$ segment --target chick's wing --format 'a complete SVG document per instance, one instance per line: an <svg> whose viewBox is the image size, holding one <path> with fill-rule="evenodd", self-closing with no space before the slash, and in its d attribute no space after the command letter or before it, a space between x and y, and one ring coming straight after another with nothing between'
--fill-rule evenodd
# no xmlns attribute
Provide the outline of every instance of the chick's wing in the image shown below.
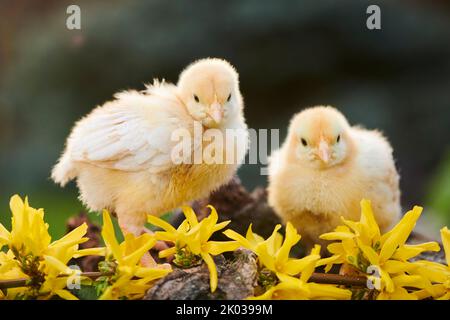
<svg viewBox="0 0 450 320"><path fill-rule="evenodd" d="M101 167L126 171L133 171L148 170L156 172L170 168L173 164L171 153L173 147L177 142L172 139L172 133L176 130L187 126L185 121L176 110L176 106L168 106L163 104L171 101L164 101L159 97L142 97L147 99L138 101L138 96L136 101L129 101L122 99L112 102L96 110L80 122L75 129L71 143L72 156L75 161L86 162ZM123 105L130 102L132 105Z"/></svg>

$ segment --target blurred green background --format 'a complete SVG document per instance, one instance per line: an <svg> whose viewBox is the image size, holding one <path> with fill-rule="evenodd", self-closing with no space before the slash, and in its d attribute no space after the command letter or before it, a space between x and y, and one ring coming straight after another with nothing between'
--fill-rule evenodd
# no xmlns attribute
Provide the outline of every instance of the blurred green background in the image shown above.
<svg viewBox="0 0 450 320"><path fill-rule="evenodd" d="M402 203L406 209L415 203L425 205L427 217L433 222L450 224L450 3L446 1L395 1L329 0L263 1L259 0L199 1L126 1L0 0L0 222L9 225L10 215L8 204L11 194L29 195L33 206L45 208L51 231L55 236L62 235L67 217L82 210L74 183L62 190L49 180L49 172L63 148L64 142L74 122L94 107L110 99L116 91L131 88L142 89L144 84L159 76L175 83L178 74L187 64L199 58L213 56L228 59L239 70L249 126L253 128L279 128L283 139L290 116L305 107L320 104L331 104L343 111L351 122L383 130L393 145L401 177ZM248 188L266 184L266 177L259 175L259 165L244 165L238 174ZM371 31L366 28L366 9L369 4L378 4L381 8L382 30ZM81 8L81 30L67 30L66 25L68 4L78 4Z"/></svg>

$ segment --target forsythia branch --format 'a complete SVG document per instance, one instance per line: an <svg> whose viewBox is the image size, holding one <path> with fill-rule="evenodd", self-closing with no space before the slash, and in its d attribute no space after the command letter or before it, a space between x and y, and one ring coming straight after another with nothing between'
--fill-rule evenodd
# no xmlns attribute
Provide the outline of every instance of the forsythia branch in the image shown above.
<svg viewBox="0 0 450 320"><path fill-rule="evenodd" d="M23 278L22 279L6 280L0 280L0 290L3 289L22 287L26 287L27 285L27 281L30 279ZM88 278L92 279L96 279L102 276L110 276L114 274L112 273L92 272L84 272L80 274L80 277ZM61 276L59 277L63 277L65 276Z"/></svg>
<svg viewBox="0 0 450 320"><path fill-rule="evenodd" d="M313 273L309 279L309 282L324 284L330 284L339 285L350 286L367 287L367 278L364 276L352 276L335 274L317 273Z"/></svg>
<svg viewBox="0 0 450 320"><path fill-rule="evenodd" d="M362 287L366 286L367 282L367 278L363 276L357 276L359 277L352 276L335 274L317 273L313 273L310 278L310 282L325 284L331 284L349 286L355 286ZM23 278L24 279L4 280L0 280L0 290L3 289L23 287L27 286L27 279ZM79 275L86 278L96 279L102 276L110 276L114 274L110 273L110 274L99 272L84 272Z"/></svg>

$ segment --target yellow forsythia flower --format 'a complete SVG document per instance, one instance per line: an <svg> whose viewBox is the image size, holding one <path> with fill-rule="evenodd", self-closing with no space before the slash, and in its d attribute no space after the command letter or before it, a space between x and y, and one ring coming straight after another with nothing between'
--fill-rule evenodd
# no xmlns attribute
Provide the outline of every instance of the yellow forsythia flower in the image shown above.
<svg viewBox="0 0 450 320"><path fill-rule="evenodd" d="M19 279L30 278L26 274L22 272L19 264L11 250L6 251L8 252L0 252L0 280L14 280ZM24 296L24 294L27 290L27 288L9 288L4 295L0 289L0 299L4 299L11 300L17 298L15 297Z"/></svg>
<svg viewBox="0 0 450 320"><path fill-rule="evenodd" d="M227 230L223 233L230 238L237 241L244 247L252 251L257 255L260 266L269 270L277 276L278 283L272 286L261 295L250 299L351 299L351 291L339 288L333 285L327 285L308 282L320 258L320 246L316 245L309 255L300 259L290 258L289 255L293 246L298 243L301 237L291 223L288 222L286 226L286 235L284 241L282 235L278 233L281 225L276 226L271 236L265 240L260 236L252 232L251 225L249 227L245 238L232 230Z"/></svg>
<svg viewBox="0 0 450 320"><path fill-rule="evenodd" d="M283 242L283 236L277 232L281 228L281 224L276 226L271 236L266 240L251 231L251 225L247 232L246 238L231 230L227 230L223 233L231 239L238 241L242 246L254 252L258 256L260 264L265 266L266 268L275 273L279 272L291 275L297 275L310 261L320 259L320 255L312 255L299 259L294 259L289 257L290 249L297 243L298 243L301 237L291 223L288 222L286 226L286 236Z"/></svg>
<svg viewBox="0 0 450 320"><path fill-rule="evenodd" d="M17 194L10 199L10 207L12 214L12 228L10 232L0 223L0 247L8 246L8 252L0 254L0 280L10 280L20 278L26 278L31 285L21 288L8 289L5 298L11 299L20 298L26 298L47 299L55 295L59 296L64 299L75 299L77 298L65 289L69 277L74 275L76 271L69 268L67 264L73 257L84 255L78 249L78 245L88 240L85 236L87 229L87 225L83 224L58 240L51 242L51 237L48 231L48 225L44 220L44 210L31 208L26 197L24 202Z"/></svg>
<svg viewBox="0 0 450 320"><path fill-rule="evenodd" d="M218 215L214 207L209 204L211 211L210 215L199 222L193 209L186 206L181 208L186 218L177 229L176 229L168 223L161 219L150 215L148 217L148 222L166 231L157 231L155 234L156 239L171 242L176 246L162 251L158 254L161 258L176 254L182 250L187 250L187 254L192 254L200 257L206 264L210 273L210 283L211 293L216 290L218 283L217 269L212 256L220 254L224 252L236 250L240 245L234 241L209 241L212 234L226 227L230 221L225 221L217 224Z"/></svg>
<svg viewBox="0 0 450 320"><path fill-rule="evenodd" d="M417 296L408 291L405 287L418 289L431 288L430 280L416 272L421 265L407 261L424 251L439 251L439 245L435 242L431 242L414 245L407 245L406 241L413 229L422 211L421 207L416 206L404 215L402 219L388 232L382 235L373 214L370 201L361 200L361 218L359 222L342 219L345 224L336 228L334 232L323 234L320 238L326 240L339 241L328 245L327 249L333 255L329 258L323 259L317 265L327 265L326 272L330 269L332 264L350 264L360 271L368 274L368 279L379 292L377 299L417 299Z"/></svg>
<svg viewBox="0 0 450 320"><path fill-rule="evenodd" d="M439 300L450 300L450 231L447 227L441 228L441 235L442 243L444 248L446 261L447 265L424 260L418 261L414 263L420 266L415 272L427 278L433 283L431 287L415 292L418 298L422 299L425 298L432 297Z"/></svg>
<svg viewBox="0 0 450 320"><path fill-rule="evenodd" d="M153 247L156 242L153 236L146 234L136 237L131 234L125 235L125 240L119 244L117 240L109 213L105 209L103 212L103 222L102 235L107 248L105 254L106 260L112 263L114 275L110 277L109 284L103 292L99 299L101 300L124 299L139 299L143 297L154 281L165 276L173 270L169 268L158 267L152 268L140 266L141 259L145 253Z"/></svg>

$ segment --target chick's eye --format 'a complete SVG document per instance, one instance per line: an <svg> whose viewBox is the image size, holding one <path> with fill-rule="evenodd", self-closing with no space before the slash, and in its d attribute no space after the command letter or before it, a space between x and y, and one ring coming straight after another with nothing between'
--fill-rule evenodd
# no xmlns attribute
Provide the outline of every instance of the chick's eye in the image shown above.
<svg viewBox="0 0 450 320"><path fill-rule="evenodd" d="M340 141L341 136L339 135L338 134L336 141L338 144Z"/></svg>
<svg viewBox="0 0 450 320"><path fill-rule="evenodd" d="M199 98L195 93L193 96L195 101L198 103L199 102Z"/></svg>
<svg viewBox="0 0 450 320"><path fill-rule="evenodd" d="M301 141L302 145L306 147L308 145L306 140L303 138L301 138Z"/></svg>
<svg viewBox="0 0 450 320"><path fill-rule="evenodd" d="M227 99L227 101L228 103L231 99L231 93L230 93Z"/></svg>

